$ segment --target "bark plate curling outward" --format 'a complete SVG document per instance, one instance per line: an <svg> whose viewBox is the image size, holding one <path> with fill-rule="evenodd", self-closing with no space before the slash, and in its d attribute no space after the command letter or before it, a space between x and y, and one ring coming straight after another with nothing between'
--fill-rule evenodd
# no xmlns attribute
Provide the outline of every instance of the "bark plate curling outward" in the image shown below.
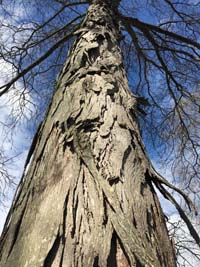
<svg viewBox="0 0 200 267"><path fill-rule="evenodd" d="M175 262L173 249L169 239L163 215L155 192L150 181L149 163L146 157L138 129L137 114L136 110L137 100L129 91L119 46L120 35L119 26L115 19L114 11L100 1L92 1L85 20L80 30L76 32L78 38L74 45L59 77L58 85L46 118L39 129L30 151L34 151L30 167L22 180L16 195L1 238L0 267L98 267L126 267L130 266L163 267L175 267Z"/></svg>

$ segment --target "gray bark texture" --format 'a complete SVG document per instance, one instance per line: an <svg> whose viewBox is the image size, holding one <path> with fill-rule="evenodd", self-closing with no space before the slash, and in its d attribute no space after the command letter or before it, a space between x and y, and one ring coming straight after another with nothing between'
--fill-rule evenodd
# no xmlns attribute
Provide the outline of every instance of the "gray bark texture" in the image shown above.
<svg viewBox="0 0 200 267"><path fill-rule="evenodd" d="M1 237L0 246L0 267L150 267L176 267L173 247L169 239L164 217L157 196L151 183L150 165L143 146L138 127L137 114L137 98L130 92L124 67L122 55L119 45L121 36L116 11L116 5L111 5L111 1L91 1L87 15L80 29L76 32L77 38L71 50L68 58L58 79L57 89L55 93L45 119L40 126L34 139L25 166L30 165L24 175L17 191Z"/></svg>

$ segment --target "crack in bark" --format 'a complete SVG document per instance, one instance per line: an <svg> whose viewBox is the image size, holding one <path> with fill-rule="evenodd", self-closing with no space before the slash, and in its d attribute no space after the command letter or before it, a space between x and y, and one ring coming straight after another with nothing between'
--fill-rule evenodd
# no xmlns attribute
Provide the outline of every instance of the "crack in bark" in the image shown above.
<svg viewBox="0 0 200 267"><path fill-rule="evenodd" d="M21 212L19 219L17 222L15 227L13 236L9 251L7 257L7 259L10 255L13 249L19 235L20 229L22 222L22 221L24 217L27 205L29 199L29 195L28 193L25 205Z"/></svg>
<svg viewBox="0 0 200 267"><path fill-rule="evenodd" d="M59 231L57 234L54 242L46 257L44 261L43 267L52 267L52 265L56 256L57 252L59 248L61 237L59 234Z"/></svg>

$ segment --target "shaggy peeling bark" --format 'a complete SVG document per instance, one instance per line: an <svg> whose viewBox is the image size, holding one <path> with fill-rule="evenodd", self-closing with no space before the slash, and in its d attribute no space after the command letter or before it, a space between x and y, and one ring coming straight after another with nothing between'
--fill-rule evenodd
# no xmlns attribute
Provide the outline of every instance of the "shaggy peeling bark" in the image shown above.
<svg viewBox="0 0 200 267"><path fill-rule="evenodd" d="M121 36L118 22L116 20L116 7L112 6L110 1L92 1L85 20L80 30L75 33L78 37L71 51L68 59L58 79L58 85L45 120L39 128L31 146L26 165L31 161L30 167L23 177L6 222L1 240L0 267L84 267L127 267L131 266L162 267L175 267L175 261L174 252L167 231L163 214L156 194L151 183L151 167L145 153L138 128L137 113L137 99L129 90L121 52L119 45Z"/></svg>

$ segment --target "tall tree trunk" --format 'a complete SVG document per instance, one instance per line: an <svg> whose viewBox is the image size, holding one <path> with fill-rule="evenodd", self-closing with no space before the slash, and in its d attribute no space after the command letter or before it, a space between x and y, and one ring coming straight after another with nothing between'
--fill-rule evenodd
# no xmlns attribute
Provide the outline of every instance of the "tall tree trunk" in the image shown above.
<svg viewBox="0 0 200 267"><path fill-rule="evenodd" d="M45 120L40 127L33 141L26 164L32 161L21 182L5 225L0 244L0 267L123 267L135 266L140 267L175 267L175 261L174 252L166 230L165 220L156 195L151 183L149 168L149 162L144 150L138 128L137 113L137 100L129 90L121 52L119 45L121 36L115 8L110 0L97 1L91 3L85 20L80 30L75 33L78 37L71 51L68 59L60 75L57 88Z"/></svg>

